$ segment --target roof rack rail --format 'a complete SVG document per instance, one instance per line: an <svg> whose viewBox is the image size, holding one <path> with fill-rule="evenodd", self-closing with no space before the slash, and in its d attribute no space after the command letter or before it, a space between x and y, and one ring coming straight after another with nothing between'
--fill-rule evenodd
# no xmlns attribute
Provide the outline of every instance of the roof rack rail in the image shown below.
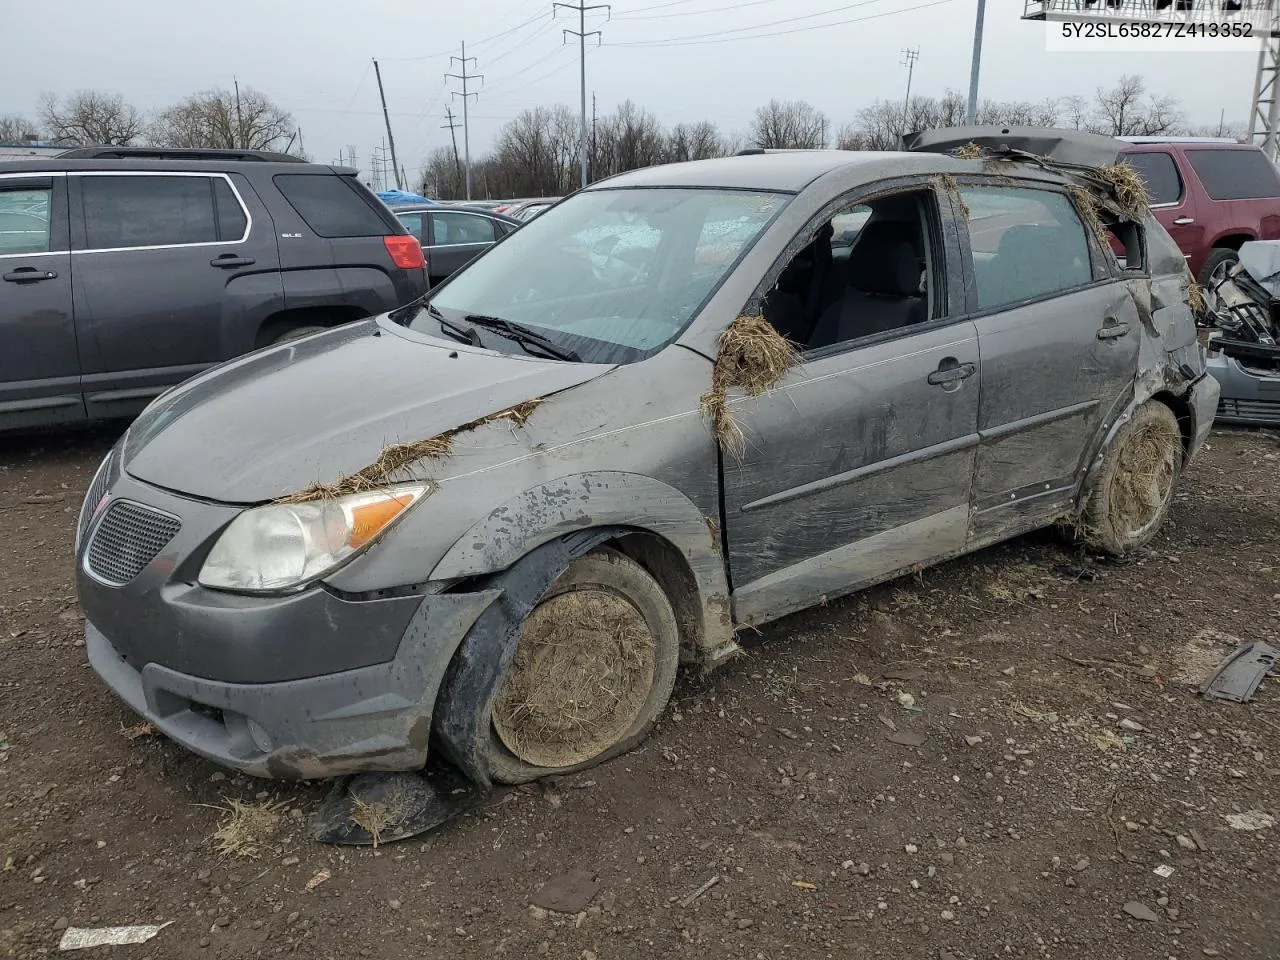
<svg viewBox="0 0 1280 960"><path fill-rule="evenodd" d="M94 146L71 149L60 155L59 159L130 159L185 160L258 161L267 162L307 162L292 155L262 150L185 148L160 148L121 146Z"/></svg>

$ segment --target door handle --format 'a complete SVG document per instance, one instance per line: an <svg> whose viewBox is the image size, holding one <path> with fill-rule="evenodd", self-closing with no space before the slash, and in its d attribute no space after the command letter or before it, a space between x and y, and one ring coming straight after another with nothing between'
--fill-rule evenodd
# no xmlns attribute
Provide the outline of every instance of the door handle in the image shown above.
<svg viewBox="0 0 1280 960"><path fill-rule="evenodd" d="M225 254L210 260L210 265L219 268L234 268L252 265L256 262L254 258L244 257L238 256L234 254Z"/></svg>
<svg viewBox="0 0 1280 960"><path fill-rule="evenodd" d="M1173 225L1191 225L1196 221L1191 217L1179 217L1172 221Z"/></svg>
<svg viewBox="0 0 1280 960"><path fill-rule="evenodd" d="M3 275L3 281L18 283L33 283L56 278L58 275L56 271L46 270L41 270L31 267L21 267Z"/></svg>
<svg viewBox="0 0 1280 960"><path fill-rule="evenodd" d="M1126 322L1120 322L1114 317L1106 317L1103 326L1095 333L1098 340L1103 341L1117 339L1126 335L1129 330L1129 324Z"/></svg>
<svg viewBox="0 0 1280 960"><path fill-rule="evenodd" d="M959 363L953 358L944 358L936 370L928 375L927 382L931 385L947 387L956 387L964 380L975 374L977 368L975 363Z"/></svg>

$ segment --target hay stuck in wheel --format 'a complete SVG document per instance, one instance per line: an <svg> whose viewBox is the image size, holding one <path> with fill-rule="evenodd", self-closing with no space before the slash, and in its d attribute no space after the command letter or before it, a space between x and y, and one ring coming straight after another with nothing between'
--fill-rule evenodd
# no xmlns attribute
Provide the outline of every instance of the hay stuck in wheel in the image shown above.
<svg viewBox="0 0 1280 960"><path fill-rule="evenodd" d="M1180 440L1170 437L1160 422L1151 422L1144 425L1128 438L1117 464L1118 469L1108 492L1108 514L1114 527L1136 537L1161 518L1164 504L1170 495L1177 471L1175 460L1179 453Z"/></svg>
<svg viewBox="0 0 1280 960"><path fill-rule="evenodd" d="M654 682L656 663L653 637L642 614L628 600L603 588L584 588L556 595L539 604L526 620L511 667L492 709L492 724L500 740L518 759L538 767L563 768L589 761L623 739L640 716Z"/></svg>
<svg viewBox="0 0 1280 960"><path fill-rule="evenodd" d="M738 387L751 396L759 396L778 382L786 372L801 360L796 345L782 336L766 318L758 314L745 314L738 317L720 336L718 353L713 369L711 390L701 397L701 407L722 447L740 457L745 447L744 437L729 408L727 392L730 387Z"/></svg>

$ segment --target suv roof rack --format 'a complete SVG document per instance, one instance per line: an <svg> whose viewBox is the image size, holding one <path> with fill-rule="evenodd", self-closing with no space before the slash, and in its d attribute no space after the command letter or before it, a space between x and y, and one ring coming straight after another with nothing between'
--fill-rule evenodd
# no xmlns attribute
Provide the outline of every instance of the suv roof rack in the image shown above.
<svg viewBox="0 0 1280 960"><path fill-rule="evenodd" d="M297 157L286 154L259 150L185 148L157 148L122 146L96 146L71 149L60 155L59 159L131 159L253 161L276 162L306 162Z"/></svg>

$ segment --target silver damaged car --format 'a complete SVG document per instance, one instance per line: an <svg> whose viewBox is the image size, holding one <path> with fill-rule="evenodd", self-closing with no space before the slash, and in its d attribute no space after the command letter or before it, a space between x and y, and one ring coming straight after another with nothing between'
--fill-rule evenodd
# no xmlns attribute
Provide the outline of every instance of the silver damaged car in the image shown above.
<svg viewBox="0 0 1280 960"><path fill-rule="evenodd" d="M1219 394L1197 342L1182 256L1155 219L1114 196L1104 175L1120 144L1067 131L973 129L919 135L905 152L770 152L638 170L592 185L514 232L415 305L240 358L196 377L153 402L101 465L82 508L75 550L89 661L103 681L168 737L214 762L262 777L301 778L422 769L430 756L477 784L514 783L588 767L637 745L662 713L681 664L717 665L736 651L735 631L1046 525L1059 525L1097 550L1119 554L1145 545L1165 518L1179 474L1209 432Z"/></svg>

